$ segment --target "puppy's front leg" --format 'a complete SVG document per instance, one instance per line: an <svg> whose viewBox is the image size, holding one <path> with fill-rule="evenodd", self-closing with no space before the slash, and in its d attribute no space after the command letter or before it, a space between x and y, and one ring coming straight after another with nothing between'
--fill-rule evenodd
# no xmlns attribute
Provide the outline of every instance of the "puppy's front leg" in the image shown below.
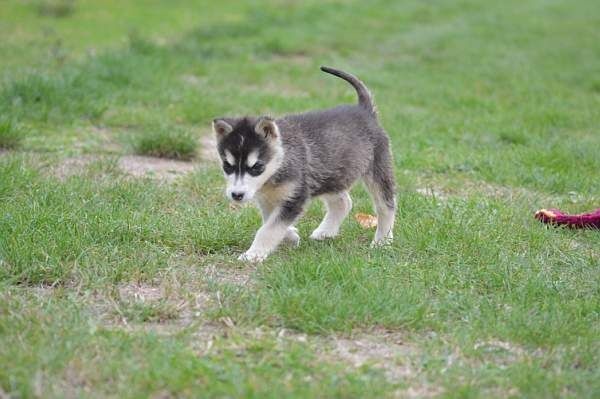
<svg viewBox="0 0 600 399"><path fill-rule="evenodd" d="M261 212L262 216L263 225L267 224L269 219L275 208L275 206L270 202L268 198L261 197L257 197L257 203ZM290 224L287 230L285 236L283 240L289 242L292 246L298 247L300 243L300 237L297 228Z"/></svg>
<svg viewBox="0 0 600 399"><path fill-rule="evenodd" d="M308 197L302 191L286 201L269 215L264 223L257 232L251 247L237 259L245 261L259 262L265 259L279 244L286 236L295 221L302 213Z"/></svg>
<svg viewBox="0 0 600 399"><path fill-rule="evenodd" d="M271 217L267 222L260 227L256 234L253 242L250 248L238 258L240 260L254 262L261 262L274 250L285 237L288 229L289 225L278 219Z"/></svg>

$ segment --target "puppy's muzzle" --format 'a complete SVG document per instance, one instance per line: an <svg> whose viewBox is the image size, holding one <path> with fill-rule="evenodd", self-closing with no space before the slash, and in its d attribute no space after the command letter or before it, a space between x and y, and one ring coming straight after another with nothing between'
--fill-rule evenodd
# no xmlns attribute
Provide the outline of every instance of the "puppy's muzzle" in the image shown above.
<svg viewBox="0 0 600 399"><path fill-rule="evenodd" d="M232 192L231 194L231 198L236 201L239 201L237 202L243 201L245 194L244 192Z"/></svg>

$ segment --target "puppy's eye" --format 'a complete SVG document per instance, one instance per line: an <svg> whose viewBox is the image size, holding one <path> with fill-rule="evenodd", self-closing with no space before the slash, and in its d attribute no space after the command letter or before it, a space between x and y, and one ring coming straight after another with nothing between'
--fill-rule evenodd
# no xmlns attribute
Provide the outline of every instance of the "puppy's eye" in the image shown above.
<svg viewBox="0 0 600 399"><path fill-rule="evenodd" d="M252 176L257 176L263 173L265 168L264 164L260 162L256 162L253 166L247 169L248 173Z"/></svg>
<svg viewBox="0 0 600 399"><path fill-rule="evenodd" d="M228 174L228 175L233 173L235 168L233 168L235 167L226 161L224 161L223 164L223 169L226 174Z"/></svg>

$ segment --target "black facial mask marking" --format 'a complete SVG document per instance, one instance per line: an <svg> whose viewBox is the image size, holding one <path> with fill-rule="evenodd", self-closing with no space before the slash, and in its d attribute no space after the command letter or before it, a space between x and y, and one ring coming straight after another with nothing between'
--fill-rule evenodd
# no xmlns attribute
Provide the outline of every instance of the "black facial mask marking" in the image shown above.
<svg viewBox="0 0 600 399"><path fill-rule="evenodd" d="M246 167L246 172L252 176L255 177L260 175L264 172L265 168L265 166L261 161L257 161L252 167Z"/></svg>
<svg viewBox="0 0 600 399"><path fill-rule="evenodd" d="M230 175L237 171L236 175L243 175L247 173L251 176L256 177L262 174L265 170L265 165L262 161L257 161L252 167L244 166L242 169L239 165L246 162L236 162L237 165L231 165L228 161L224 160L222 168L226 175Z"/></svg>
<svg viewBox="0 0 600 399"><path fill-rule="evenodd" d="M225 174L230 175L235 174L237 178L243 177L246 173L254 177L260 176L265 171L266 165L269 161L271 157L272 150L264 138L258 135L254 130L254 125L252 121L248 120L241 120L234 128L234 130L225 137L218 144L219 150L222 160L222 168ZM253 152L258 152L258 160L250 167L247 166L248 155ZM225 154L226 151L230 153L235 163L235 164L229 163Z"/></svg>
<svg viewBox="0 0 600 399"><path fill-rule="evenodd" d="M234 173L235 169L236 168L227 161L223 161L223 169L226 174L229 175L233 173Z"/></svg>

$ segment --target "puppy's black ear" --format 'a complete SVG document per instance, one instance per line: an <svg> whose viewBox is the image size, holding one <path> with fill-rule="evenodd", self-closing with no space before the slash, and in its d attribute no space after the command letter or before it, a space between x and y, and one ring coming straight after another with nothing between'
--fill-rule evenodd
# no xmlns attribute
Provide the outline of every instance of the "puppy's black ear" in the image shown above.
<svg viewBox="0 0 600 399"><path fill-rule="evenodd" d="M261 135L269 140L273 140L278 138L280 134L279 130L277 125L273 119L267 116L262 116L264 117L260 117L255 126L255 130L257 134Z"/></svg>
<svg viewBox="0 0 600 399"><path fill-rule="evenodd" d="M229 123L222 118L217 118L213 120L212 124L213 130L217 136L218 137L223 137L233 131L233 128L230 123Z"/></svg>

